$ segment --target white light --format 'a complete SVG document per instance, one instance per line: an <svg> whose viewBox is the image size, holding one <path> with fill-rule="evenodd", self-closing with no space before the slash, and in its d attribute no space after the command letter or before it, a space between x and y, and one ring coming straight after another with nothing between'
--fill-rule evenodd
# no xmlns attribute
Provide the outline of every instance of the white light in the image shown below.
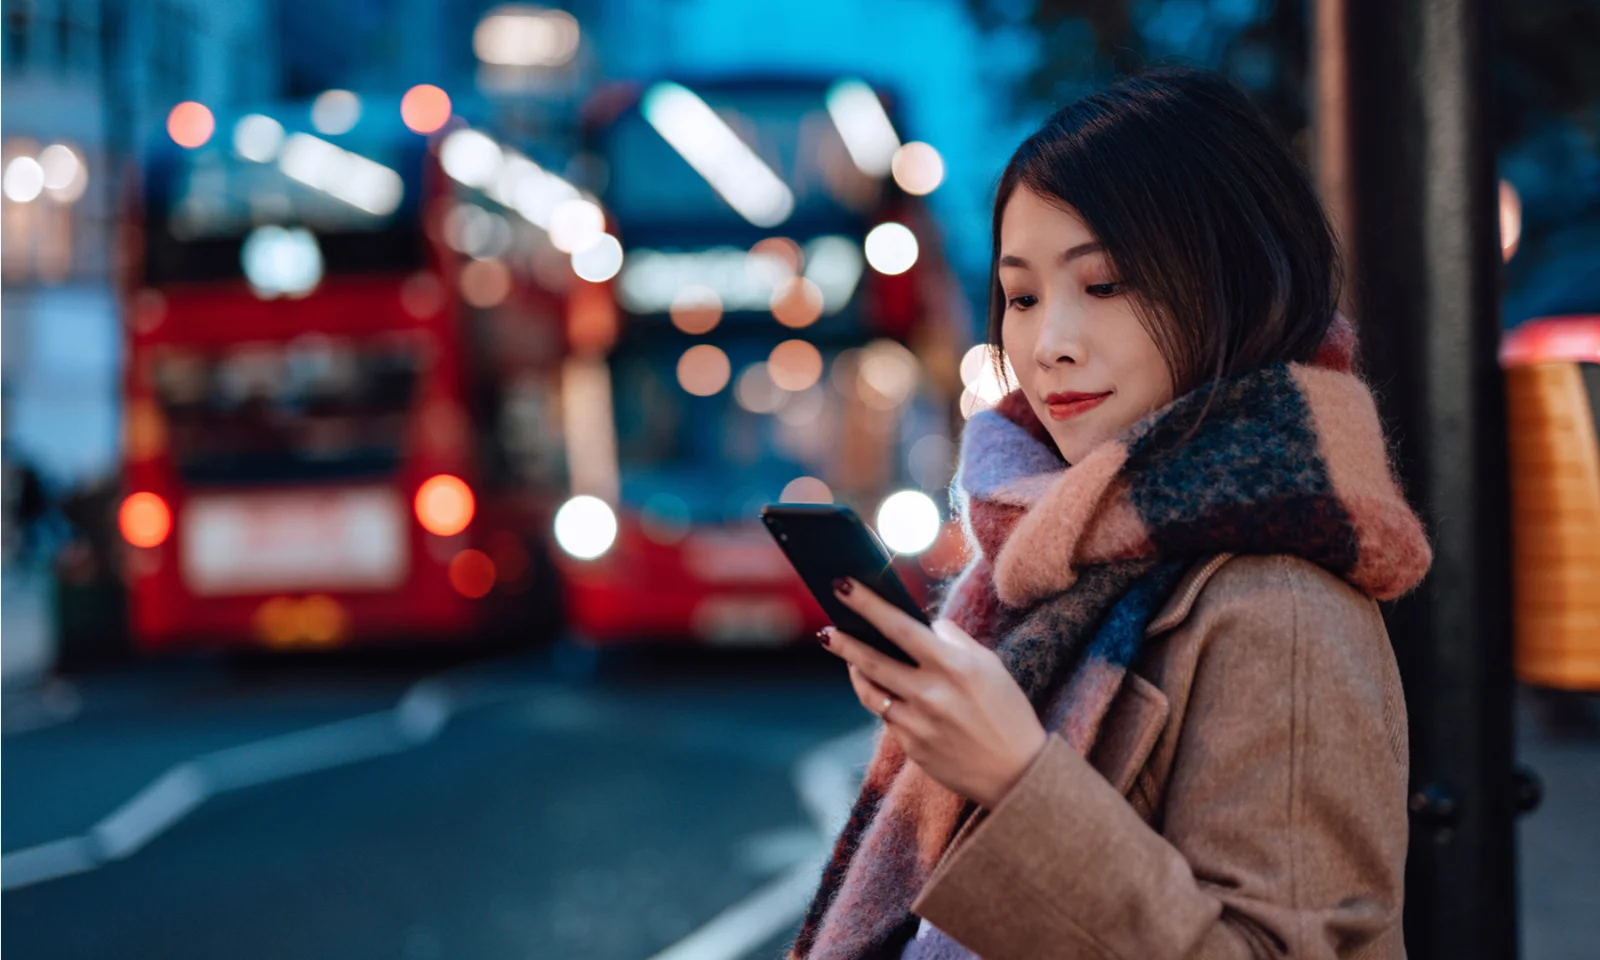
<svg viewBox="0 0 1600 960"><path fill-rule="evenodd" d="M484 63L507 66L559 66L571 62L578 48L581 35L578 21L565 11L541 9L537 7L509 4L492 9L479 23L474 31L473 48L476 55Z"/></svg>
<svg viewBox="0 0 1600 960"><path fill-rule="evenodd" d="M897 275L910 269L916 262L919 251L915 235L904 225L894 222L885 222L874 228L865 239L865 253L868 263L882 274Z"/></svg>
<svg viewBox="0 0 1600 960"><path fill-rule="evenodd" d="M233 145L236 153L247 160L263 163L270 162L276 157L284 139L285 131L280 122L261 114L248 114L235 123L233 134Z"/></svg>
<svg viewBox="0 0 1600 960"><path fill-rule="evenodd" d="M902 146L894 153L891 165L895 182L907 193L920 196L931 193L941 184L945 174L945 167L941 156L935 148L923 142L911 142Z"/></svg>
<svg viewBox="0 0 1600 960"><path fill-rule="evenodd" d="M826 99L827 109L854 163L868 176L881 177L889 174L894 155L901 143L876 93L866 84L858 80L845 80L837 83L829 90Z"/></svg>
<svg viewBox="0 0 1600 960"><path fill-rule="evenodd" d="M375 216L388 216L398 208L404 192L403 182L397 172L365 157L308 134L296 133L288 139L278 163L280 170L287 176Z"/></svg>
<svg viewBox="0 0 1600 960"><path fill-rule="evenodd" d="M898 554L917 554L930 547L938 536L941 523L937 506L931 498L919 491L903 490L890 496L880 505L877 515L877 532L889 548Z"/></svg>
<svg viewBox="0 0 1600 960"><path fill-rule="evenodd" d="M581 278L587 281L597 283L609 280L621 270L624 260L624 254L620 242L612 235L603 233L595 242L573 254L571 259L573 271Z"/></svg>
<svg viewBox="0 0 1600 960"><path fill-rule="evenodd" d="M1002 371L997 371L992 348L987 344L978 344L968 350L960 363L960 375L965 388L985 405L993 405L1003 398L1010 389L1007 384L1015 382L1014 372L1008 359L1002 358Z"/></svg>
<svg viewBox="0 0 1600 960"><path fill-rule="evenodd" d="M553 246L565 253L576 253L584 250L599 240L605 231L605 219L603 211L595 204L585 199L572 199L560 203L551 213L548 226L550 240Z"/></svg>
<svg viewBox="0 0 1600 960"><path fill-rule="evenodd" d="M266 299L282 296L303 296L316 286L323 274L323 259L314 236L303 227L287 228L276 225L267 225L252 230L241 247L241 263L248 281L257 296Z"/></svg>
<svg viewBox="0 0 1600 960"><path fill-rule="evenodd" d="M823 294L825 314L832 315L843 309L849 302L860 279L864 266L861 248L853 241L843 236L825 235L811 240L805 247L805 277L815 283Z"/></svg>
<svg viewBox="0 0 1600 960"><path fill-rule="evenodd" d="M580 495L570 499L559 508L554 519L554 532L558 543L565 552L578 559L595 559L609 550L616 538L618 528L615 512L602 500L590 495Z"/></svg>
<svg viewBox="0 0 1600 960"><path fill-rule="evenodd" d="M773 227L785 221L794 209L794 196L788 187L699 96L681 85L664 81L653 86L643 97L641 109L648 123L742 216L757 227Z"/></svg>
<svg viewBox="0 0 1600 960"><path fill-rule="evenodd" d="M316 97L311 108L311 119L313 127L319 132L328 135L339 135L347 132L355 126L361 115L361 100L356 94L347 90L336 89L326 91Z"/></svg>
<svg viewBox="0 0 1600 960"><path fill-rule="evenodd" d="M469 187L482 188L494 181L502 165L503 155L500 147L493 139L478 131L470 129L462 129L453 132L446 137L440 148L440 162L446 174Z"/></svg>
<svg viewBox="0 0 1600 960"><path fill-rule="evenodd" d="M74 150L64 144L57 143L46 147L38 157L43 175L43 184L53 200L63 203L73 203L83 195L87 187L87 171L84 164Z"/></svg>
<svg viewBox="0 0 1600 960"><path fill-rule="evenodd" d="M920 373L917 357L903 345L891 340L879 339L864 348L860 356L858 375L860 383L865 389L857 390L864 403L878 409L893 409L906 401L916 389Z"/></svg>
<svg viewBox="0 0 1600 960"><path fill-rule="evenodd" d="M32 157L20 156L13 159L4 169L2 189L6 197L16 202L23 203L31 202L39 196L44 186L44 172L39 162Z"/></svg>

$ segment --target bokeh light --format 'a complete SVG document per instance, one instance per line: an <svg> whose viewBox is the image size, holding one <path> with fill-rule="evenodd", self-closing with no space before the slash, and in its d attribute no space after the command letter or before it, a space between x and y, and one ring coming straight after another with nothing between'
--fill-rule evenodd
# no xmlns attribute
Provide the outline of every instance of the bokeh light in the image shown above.
<svg viewBox="0 0 1600 960"><path fill-rule="evenodd" d="M824 305L823 293L816 283L804 277L792 277L775 289L771 303L771 311L780 324L790 328L802 328L810 325L822 316Z"/></svg>
<svg viewBox="0 0 1600 960"><path fill-rule="evenodd" d="M775 384L784 389L793 392L801 391L817 382L823 371L823 358L815 346L804 340L793 339L777 344L769 355L767 365L768 372Z"/></svg>
<svg viewBox="0 0 1600 960"><path fill-rule="evenodd" d="M939 534L941 523L937 506L931 498L919 491L903 490L891 495L880 505L876 519L877 532L890 549L901 554L917 554L931 546Z"/></svg>
<svg viewBox="0 0 1600 960"><path fill-rule="evenodd" d="M513 282L511 272L504 262L497 259L471 260L462 268L459 281L462 297L471 306L481 309L493 308L503 302L511 291Z"/></svg>
<svg viewBox="0 0 1600 960"><path fill-rule="evenodd" d="M748 365L741 373L735 385L735 400L742 408L750 412L760 414L770 414L782 407L787 394L773 382L764 361Z"/></svg>
<svg viewBox="0 0 1600 960"><path fill-rule="evenodd" d="M1500 180L1498 192L1499 222L1499 232L1503 261L1509 261L1515 254L1519 246L1522 227L1522 207L1520 197L1513 184L1507 180Z"/></svg>
<svg viewBox="0 0 1600 960"><path fill-rule="evenodd" d="M676 370L678 381L685 391L696 396L711 396L721 391L728 383L731 373L730 362L724 350L709 344L700 344L688 348L679 359Z"/></svg>
<svg viewBox="0 0 1600 960"><path fill-rule="evenodd" d="M15 202L27 203L37 198L44 188L44 172L39 162L32 157L20 156L11 160L6 166L3 177L3 189L5 196Z"/></svg>
<svg viewBox="0 0 1600 960"><path fill-rule="evenodd" d="M555 67L569 63L577 52L581 37L579 22L569 12L519 4L508 4L492 8L478 24L473 35L473 50L478 59L487 64L517 67Z"/></svg>
<svg viewBox="0 0 1600 960"><path fill-rule="evenodd" d="M233 146L236 153L248 160L262 163L269 162L276 158L285 138L284 128L276 119L260 114L248 114L235 123L233 133Z"/></svg>
<svg viewBox="0 0 1600 960"><path fill-rule="evenodd" d="M175 143L185 148L194 149L204 145L209 141L215 129L215 120L211 111L205 105L192 101L185 101L174 106L168 115L166 125L169 135Z"/></svg>
<svg viewBox="0 0 1600 960"><path fill-rule="evenodd" d="M452 536L466 529L475 514L475 498L469 486L459 478L445 473L430 478L420 485L414 500L415 513L423 528L438 536Z"/></svg>
<svg viewBox="0 0 1600 960"><path fill-rule="evenodd" d="M893 177L898 185L907 193L920 196L931 193L942 183L945 173L943 158L936 149L927 143L915 141L903 145L895 152L892 162Z"/></svg>
<svg viewBox="0 0 1600 960"><path fill-rule="evenodd" d="M128 496L120 506L118 517L119 528L125 540L135 547L149 548L158 546L166 540L172 530L172 514L164 499L152 492L138 492Z"/></svg>
<svg viewBox="0 0 1600 960"><path fill-rule="evenodd" d="M451 102L447 93L439 87L429 84L420 84L410 88L402 99L400 107L402 119L407 128L419 134L428 134L437 131L449 120L451 113Z"/></svg>
<svg viewBox="0 0 1600 960"><path fill-rule="evenodd" d="M559 546L571 556L581 559L594 559L604 554L616 540L618 529L616 515L605 501L590 495L578 495L566 501L557 512L554 521L554 532Z"/></svg>
<svg viewBox="0 0 1600 960"><path fill-rule="evenodd" d="M879 409L892 409L904 403L916 389L921 368L916 357L909 349L892 340L879 339L862 349L859 359L858 382L858 394L863 403Z"/></svg>
<svg viewBox="0 0 1600 960"><path fill-rule="evenodd" d="M780 502L811 504L831 504L834 498L831 490L823 480L809 476L803 476L790 481L783 489L779 497Z"/></svg>
<svg viewBox="0 0 1600 960"><path fill-rule="evenodd" d="M560 203L551 213L549 224L550 243L564 253L576 253L584 250L599 240L605 231L605 215L598 205L586 199L574 199Z"/></svg>
<svg viewBox="0 0 1600 960"><path fill-rule="evenodd" d="M615 277L622 267L624 260L623 248L617 238L609 234L602 233L596 241L571 255L572 270L581 278L592 283L605 282Z"/></svg>
<svg viewBox="0 0 1600 960"><path fill-rule="evenodd" d="M714 289L704 284L691 284L680 289L673 299L669 309L671 320L675 327L686 334L695 335L704 334L715 328L720 321L723 313L722 301Z"/></svg>
<svg viewBox="0 0 1600 960"><path fill-rule="evenodd" d="M484 552L474 549L459 551L450 561L447 572L449 581L458 594L469 599L478 599L488 594L496 582L497 572L494 562Z"/></svg>
<svg viewBox="0 0 1600 960"><path fill-rule="evenodd" d="M43 186L54 200L64 203L73 203L82 196L87 186L87 173L82 159L75 150L64 144L56 143L48 146L41 152L38 159L43 175Z"/></svg>
<svg viewBox="0 0 1600 960"><path fill-rule="evenodd" d="M314 99L311 109L311 120L313 128L324 135L340 135L354 128L360 117L362 108L359 96L349 90L334 89L325 91Z"/></svg>
<svg viewBox="0 0 1600 960"><path fill-rule="evenodd" d="M864 245L867 262L878 272L888 275L898 275L910 269L917 261L919 250L915 235L904 225L892 221L880 224L867 234Z"/></svg>

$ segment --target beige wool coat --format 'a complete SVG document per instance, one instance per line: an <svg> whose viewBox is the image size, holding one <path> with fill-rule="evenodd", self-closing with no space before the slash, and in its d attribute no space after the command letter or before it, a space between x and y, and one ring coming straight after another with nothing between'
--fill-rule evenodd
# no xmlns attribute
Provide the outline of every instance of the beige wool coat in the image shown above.
<svg viewBox="0 0 1600 960"><path fill-rule="evenodd" d="M1376 603L1322 568L1289 556L1218 556L1191 569L1149 626L1145 642L1086 762L1057 733L993 811L980 810L963 825L914 903L912 911L987 960L1238 958L1403 959L1401 922L1407 831L1407 722L1396 663Z"/></svg>

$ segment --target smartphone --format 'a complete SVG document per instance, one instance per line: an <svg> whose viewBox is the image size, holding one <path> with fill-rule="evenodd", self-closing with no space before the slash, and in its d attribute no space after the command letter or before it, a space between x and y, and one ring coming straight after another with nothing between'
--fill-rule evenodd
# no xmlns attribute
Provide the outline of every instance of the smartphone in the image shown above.
<svg viewBox="0 0 1600 960"><path fill-rule="evenodd" d="M917 667L915 660L835 597L832 584L838 577L852 577L923 624L930 622L891 565L891 555L873 531L848 507L837 505L772 504L762 508L761 519L826 614L840 630L895 659Z"/></svg>

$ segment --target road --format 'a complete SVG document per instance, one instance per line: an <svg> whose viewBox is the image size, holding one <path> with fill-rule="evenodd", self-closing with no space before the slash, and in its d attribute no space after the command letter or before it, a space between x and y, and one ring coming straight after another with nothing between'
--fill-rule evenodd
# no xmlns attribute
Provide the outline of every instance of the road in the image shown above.
<svg viewBox="0 0 1600 960"><path fill-rule="evenodd" d="M597 676L578 676L538 654L484 660L186 661L89 677L8 703L4 757L5 953L28 958L608 958L649 960L678 945L682 956L775 957L792 936L824 848L828 817L842 816L872 732L837 663L818 649L641 655L606 664Z"/></svg>

